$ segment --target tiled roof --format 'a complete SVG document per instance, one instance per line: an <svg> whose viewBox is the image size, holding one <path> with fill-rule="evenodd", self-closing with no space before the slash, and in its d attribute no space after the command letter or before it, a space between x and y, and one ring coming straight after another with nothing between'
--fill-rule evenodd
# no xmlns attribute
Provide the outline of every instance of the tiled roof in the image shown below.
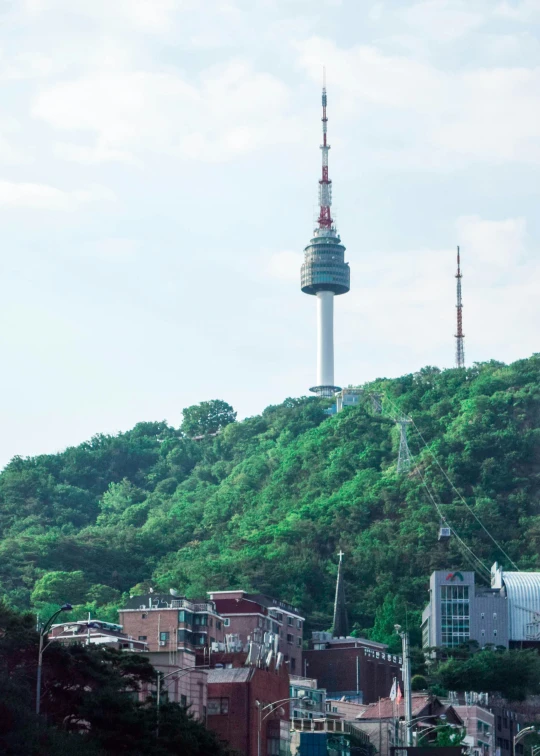
<svg viewBox="0 0 540 756"><path fill-rule="evenodd" d="M358 719L378 719L382 719L405 715L405 706L403 698L398 706L389 698L383 698L378 702L370 703L363 712L356 717ZM430 696L427 694L413 694L412 699L412 711L413 717L418 716L422 711L430 702ZM431 699L432 702L437 702L442 707L438 699Z"/></svg>

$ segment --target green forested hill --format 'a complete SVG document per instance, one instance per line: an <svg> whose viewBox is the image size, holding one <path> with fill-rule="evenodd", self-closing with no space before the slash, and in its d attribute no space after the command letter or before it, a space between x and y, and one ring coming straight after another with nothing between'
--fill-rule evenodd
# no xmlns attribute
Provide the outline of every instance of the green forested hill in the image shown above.
<svg viewBox="0 0 540 756"><path fill-rule="evenodd" d="M172 586L194 597L209 589L241 587L275 594L303 608L313 628L330 626L338 548L344 549L349 607L352 623L384 641L396 620L415 624L426 597L427 579L432 569L470 567L455 537L446 545L437 543L438 517L419 474L396 474L398 432L392 418L398 410L410 415L455 486L509 556L523 569L540 569L540 355L507 366L493 362L462 371L425 368L416 374L372 383L365 389L381 391L386 396L383 415L373 414L370 402L328 418L322 410L329 403L314 398L290 399L252 418L226 426L221 434L194 441L164 423L141 423L120 436L100 436L60 454L13 460L0 475L0 591L18 608L70 600L112 617L121 594L144 580L165 591ZM465 542L488 566L495 560L511 566L455 493L413 428L409 433L411 452L448 518Z"/></svg>

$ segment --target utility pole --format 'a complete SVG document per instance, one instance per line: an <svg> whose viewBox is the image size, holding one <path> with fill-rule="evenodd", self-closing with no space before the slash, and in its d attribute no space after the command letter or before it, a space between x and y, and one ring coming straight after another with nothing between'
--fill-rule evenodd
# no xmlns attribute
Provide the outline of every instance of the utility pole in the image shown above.
<svg viewBox="0 0 540 756"><path fill-rule="evenodd" d="M394 625L395 629L402 641L403 667L402 666L403 674L405 711L406 746L409 747L413 746L412 727L412 706L411 683L410 650L408 632L402 630L401 625Z"/></svg>

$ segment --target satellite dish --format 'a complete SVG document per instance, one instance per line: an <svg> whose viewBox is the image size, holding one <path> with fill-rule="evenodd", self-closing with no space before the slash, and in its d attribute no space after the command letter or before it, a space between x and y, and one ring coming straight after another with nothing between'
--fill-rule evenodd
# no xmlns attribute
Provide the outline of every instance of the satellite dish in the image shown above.
<svg viewBox="0 0 540 756"><path fill-rule="evenodd" d="M172 588L169 591L170 595L173 596L178 596L178 591L176 589Z"/></svg>

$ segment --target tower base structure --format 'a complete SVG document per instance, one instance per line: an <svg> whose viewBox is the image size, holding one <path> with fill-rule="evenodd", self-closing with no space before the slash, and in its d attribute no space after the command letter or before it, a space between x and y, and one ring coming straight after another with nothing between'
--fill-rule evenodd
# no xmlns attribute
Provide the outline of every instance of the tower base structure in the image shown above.
<svg viewBox="0 0 540 756"><path fill-rule="evenodd" d="M315 394L320 397L333 397L334 395L342 390L340 386L324 385L312 387L309 390Z"/></svg>

